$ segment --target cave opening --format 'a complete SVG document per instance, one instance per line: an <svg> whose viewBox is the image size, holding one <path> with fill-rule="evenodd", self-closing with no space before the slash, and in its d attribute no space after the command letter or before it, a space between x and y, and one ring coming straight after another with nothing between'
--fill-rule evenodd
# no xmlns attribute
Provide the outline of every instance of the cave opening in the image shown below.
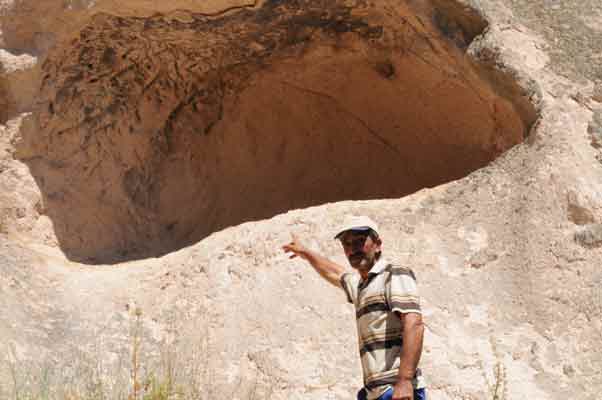
<svg viewBox="0 0 602 400"><path fill-rule="evenodd" d="M45 212L51 217L59 244L69 258L89 264L110 263L163 255L197 242L213 232L238 223L270 217L288 210L343 200L397 198L462 177L482 167L525 138L535 119L535 111L518 85L489 65L479 64L465 54L466 47L487 24L465 11L442 9L434 2L415 8L411 3L385 2L377 6L367 2L321 1L273 1L267 1L259 8L210 18L192 13L185 16L156 15L148 18L128 18L97 14L70 45L53 49L44 63L41 95L20 151L43 192Z"/></svg>

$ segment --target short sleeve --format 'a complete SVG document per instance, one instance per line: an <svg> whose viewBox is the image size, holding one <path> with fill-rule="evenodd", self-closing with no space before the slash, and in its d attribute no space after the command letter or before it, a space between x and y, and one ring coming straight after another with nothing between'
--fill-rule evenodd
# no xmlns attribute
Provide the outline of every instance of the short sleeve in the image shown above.
<svg viewBox="0 0 602 400"><path fill-rule="evenodd" d="M403 313L421 313L420 301L415 276L412 270L407 268L392 266L389 271L389 276L387 280L386 293L387 302L391 310Z"/></svg>
<svg viewBox="0 0 602 400"><path fill-rule="evenodd" d="M341 286L343 290L346 294L348 302L354 304L357 297L358 277L351 273L344 273L340 279Z"/></svg>

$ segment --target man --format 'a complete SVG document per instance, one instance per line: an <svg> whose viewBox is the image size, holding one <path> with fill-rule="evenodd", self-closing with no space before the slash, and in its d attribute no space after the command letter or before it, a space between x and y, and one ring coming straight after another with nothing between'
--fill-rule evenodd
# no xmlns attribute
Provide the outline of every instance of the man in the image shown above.
<svg viewBox="0 0 602 400"><path fill-rule="evenodd" d="M350 216L334 238L341 242L345 254L352 268L356 270L357 274L347 273L342 266L308 249L294 235L292 242L283 246L284 251L292 253L290 258L299 257L309 262L312 266L326 281L344 290L350 303L355 304L360 351L365 386L358 393L358 400L421 400L426 399L423 379L417 366L421 355L424 329L415 278L411 270L388 262L381 255L382 242L379 236L377 224L369 218L364 216L358 217Z"/></svg>

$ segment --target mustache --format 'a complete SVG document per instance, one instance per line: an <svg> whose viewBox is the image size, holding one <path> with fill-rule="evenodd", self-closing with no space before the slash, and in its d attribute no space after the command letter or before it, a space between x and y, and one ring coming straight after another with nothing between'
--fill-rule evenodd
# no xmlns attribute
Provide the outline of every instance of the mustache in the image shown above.
<svg viewBox="0 0 602 400"><path fill-rule="evenodd" d="M349 256L349 258L353 258L362 257L364 256L364 253L362 252L356 252L358 253L354 253Z"/></svg>

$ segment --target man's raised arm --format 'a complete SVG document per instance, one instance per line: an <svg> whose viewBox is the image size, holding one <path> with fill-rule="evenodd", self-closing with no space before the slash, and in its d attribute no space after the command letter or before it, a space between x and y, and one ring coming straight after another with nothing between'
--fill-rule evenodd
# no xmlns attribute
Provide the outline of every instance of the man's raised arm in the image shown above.
<svg viewBox="0 0 602 400"><path fill-rule="evenodd" d="M300 257L309 262L312 266L323 278L334 286L341 287L340 279L345 270L342 266L313 251L310 250L303 245L295 235L293 235L292 241L282 247L285 252L291 252L290 258Z"/></svg>

